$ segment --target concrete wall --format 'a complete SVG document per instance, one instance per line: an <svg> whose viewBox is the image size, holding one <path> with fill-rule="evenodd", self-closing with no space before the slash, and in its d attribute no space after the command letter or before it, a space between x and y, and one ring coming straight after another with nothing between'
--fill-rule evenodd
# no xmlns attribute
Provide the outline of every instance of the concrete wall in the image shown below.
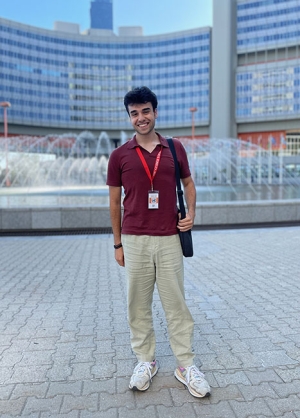
<svg viewBox="0 0 300 418"><path fill-rule="evenodd" d="M0 232L17 231L58 231L90 229L106 228L110 228L109 207L72 207L54 208L52 207L39 209L33 208L12 208L0 209ZM284 200L240 202L212 203L206 203L198 204L195 222L195 226L206 226L223 227L226 225L241 225L288 222L300 222L300 199L298 200Z"/></svg>

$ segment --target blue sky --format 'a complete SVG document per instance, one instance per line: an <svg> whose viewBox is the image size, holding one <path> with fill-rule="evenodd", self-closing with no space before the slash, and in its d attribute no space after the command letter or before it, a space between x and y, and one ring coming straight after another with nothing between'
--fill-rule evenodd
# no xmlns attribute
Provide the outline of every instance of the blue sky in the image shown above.
<svg viewBox="0 0 300 418"><path fill-rule="evenodd" d="M119 26L142 26L144 30L144 35L151 35L172 32L199 27L212 26L212 0L152 0L145 2L138 0L113 0L114 26L115 34ZM54 21L65 21L79 24L82 31L90 27L90 19L89 14L90 4L90 0L0 0L0 16L12 20L43 28L52 29Z"/></svg>

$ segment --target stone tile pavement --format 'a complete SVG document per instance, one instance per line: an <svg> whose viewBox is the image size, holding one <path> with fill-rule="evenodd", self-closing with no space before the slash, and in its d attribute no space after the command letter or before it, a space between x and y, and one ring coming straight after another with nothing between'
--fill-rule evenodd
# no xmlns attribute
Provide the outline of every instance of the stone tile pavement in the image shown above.
<svg viewBox="0 0 300 418"><path fill-rule="evenodd" d="M114 262L112 246L113 241L110 235L31 237L0 238L0 418L17 417L45 418L50 417L91 418L163 418L200 417L223 418L300 417L300 227L214 231L194 231L195 257L185 260L187 301L195 320L195 335L194 348L198 364L205 373L212 388L212 397L204 399L195 399L173 376L175 362L168 343L166 323L157 293L153 305L157 344L157 356L161 367L149 390L144 393L133 393L128 388L128 383L135 361L129 342L129 332L126 320L126 289L123 269Z"/></svg>

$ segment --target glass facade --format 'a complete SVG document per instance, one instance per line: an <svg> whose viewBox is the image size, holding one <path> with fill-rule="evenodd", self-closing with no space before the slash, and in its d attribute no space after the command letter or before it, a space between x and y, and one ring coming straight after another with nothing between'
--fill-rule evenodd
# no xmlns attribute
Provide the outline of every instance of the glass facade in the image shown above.
<svg viewBox="0 0 300 418"><path fill-rule="evenodd" d="M273 120L298 116L300 113L300 61L295 60L288 63L282 63L275 65L273 63L246 67L240 67L237 72L236 81L237 98L236 101L236 114L237 118L240 122L244 120L252 120L254 121L272 119Z"/></svg>
<svg viewBox="0 0 300 418"><path fill-rule="evenodd" d="M300 67L300 60L297 56L297 46L300 40L300 0L238 0L237 5L237 54L258 54L251 64L238 67L236 74L236 116L237 122L294 119L300 117L300 81L299 77ZM286 50L291 47L295 49L294 54L294 59L287 59ZM261 55L271 50L275 50L271 58L266 59L266 55ZM281 49L281 54L277 53L278 49Z"/></svg>
<svg viewBox="0 0 300 418"><path fill-rule="evenodd" d="M91 20L91 28L96 29L104 29L113 30L113 9L112 0L95 0L91 2L90 14Z"/></svg>
<svg viewBox="0 0 300 418"><path fill-rule="evenodd" d="M211 38L210 29L198 29L170 34L147 37L123 38L113 36L105 38L57 33L53 31L30 27L0 18L0 101L10 101L12 106L9 112L10 123L41 126L88 129L126 129L130 127L123 103L123 98L127 91L136 86L147 85L157 94L159 101L158 127L175 127L190 126L191 120L189 108L196 105L195 122L198 126L209 124L210 58L210 46Z"/></svg>
<svg viewBox="0 0 300 418"><path fill-rule="evenodd" d="M237 7L237 51L240 53L255 50L262 50L299 43L300 39L300 5L299 0L238 0Z"/></svg>
<svg viewBox="0 0 300 418"><path fill-rule="evenodd" d="M158 128L182 128L191 126L190 107L197 107L195 114L195 125L208 128L211 123L210 107L211 77L211 29L203 28L163 35L129 37L76 35L36 28L0 18L0 101L9 101L13 105L9 110L9 119L12 124L91 130L122 130L131 128L123 103L123 98L127 91L136 86L147 85L157 94L159 101L159 117L157 123ZM237 55L244 58L233 74L236 78L235 101L236 123L293 119L299 119L300 113L300 0L237 0ZM92 3L112 5L110 0ZM0 121L4 114L0 112ZM212 115L216 120L219 115ZM292 49L292 55L287 55Z"/></svg>

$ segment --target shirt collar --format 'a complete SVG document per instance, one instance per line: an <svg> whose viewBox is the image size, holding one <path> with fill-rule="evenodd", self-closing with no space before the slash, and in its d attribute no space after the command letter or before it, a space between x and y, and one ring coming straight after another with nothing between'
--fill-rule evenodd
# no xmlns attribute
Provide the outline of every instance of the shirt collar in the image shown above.
<svg viewBox="0 0 300 418"><path fill-rule="evenodd" d="M136 140L136 135L134 135L132 139L128 141L128 149L132 149L138 147L139 145ZM162 146L166 148L169 148L168 142L167 142L166 138L162 136L157 132L156 133L158 136Z"/></svg>

